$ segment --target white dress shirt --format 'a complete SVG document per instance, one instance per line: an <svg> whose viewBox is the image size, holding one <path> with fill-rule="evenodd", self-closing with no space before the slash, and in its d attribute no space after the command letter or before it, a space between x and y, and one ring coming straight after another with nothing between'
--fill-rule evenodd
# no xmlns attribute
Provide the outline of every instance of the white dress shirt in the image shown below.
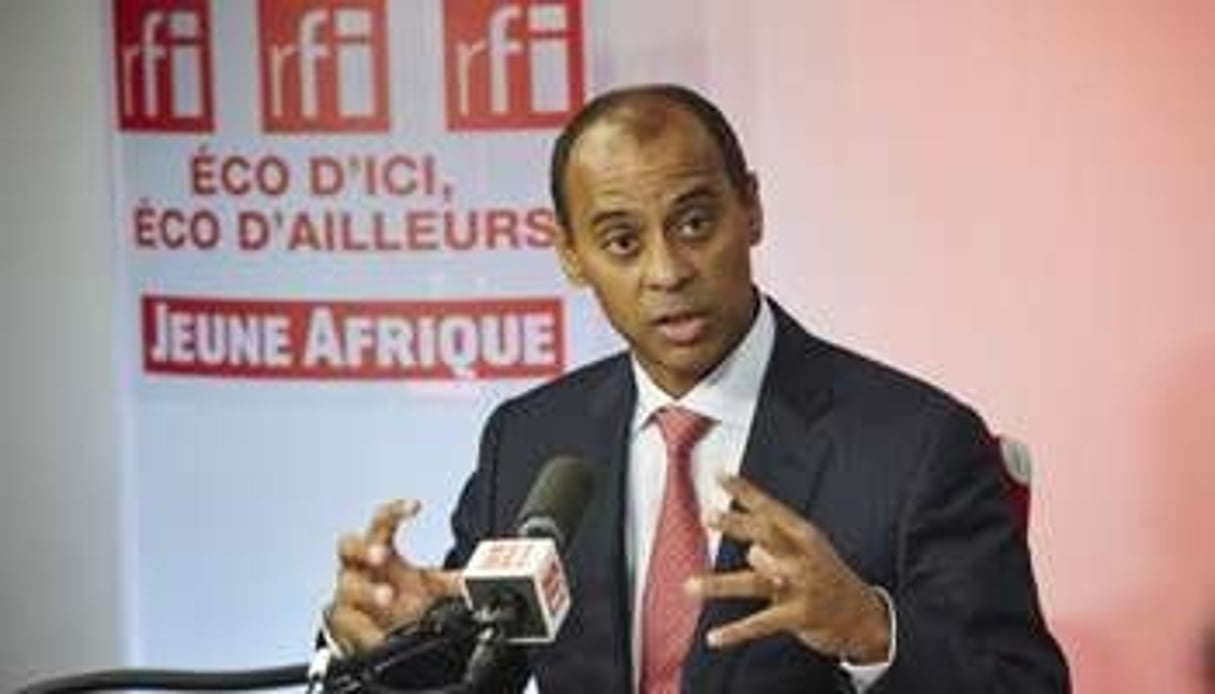
<svg viewBox="0 0 1215 694"><path fill-rule="evenodd" d="M769 304L761 298L760 307L750 330L730 355L678 401L656 386L634 357L631 363L637 388L636 408L631 422L625 538L626 551L629 561L629 582L632 618L633 687L639 682L641 655L641 615L644 587L666 480L667 454L659 429L651 416L661 407L677 404L712 419L714 423L692 451L692 478L701 511L726 509L731 499L716 481L720 473L738 474L764 377L775 343L775 323ZM893 627L891 649L887 662L863 667L843 663L858 692L864 693L886 670L894 658ZM720 533L706 529L710 559L715 556L720 540ZM893 621L894 615L888 596L884 595Z"/></svg>

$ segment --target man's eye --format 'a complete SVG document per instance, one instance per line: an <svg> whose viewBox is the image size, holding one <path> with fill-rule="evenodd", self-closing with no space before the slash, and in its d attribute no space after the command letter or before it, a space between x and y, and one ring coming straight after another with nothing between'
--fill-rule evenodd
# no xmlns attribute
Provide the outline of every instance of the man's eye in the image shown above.
<svg viewBox="0 0 1215 694"><path fill-rule="evenodd" d="M680 218L676 226L676 230L679 235L686 238L699 238L708 234L712 227L714 221L712 215L705 211L701 210L687 213Z"/></svg>
<svg viewBox="0 0 1215 694"><path fill-rule="evenodd" d="M639 245L639 241L636 235L628 232L621 232L617 233L611 233L603 237L601 244L602 248L608 253L614 256L623 257L629 256L637 252Z"/></svg>

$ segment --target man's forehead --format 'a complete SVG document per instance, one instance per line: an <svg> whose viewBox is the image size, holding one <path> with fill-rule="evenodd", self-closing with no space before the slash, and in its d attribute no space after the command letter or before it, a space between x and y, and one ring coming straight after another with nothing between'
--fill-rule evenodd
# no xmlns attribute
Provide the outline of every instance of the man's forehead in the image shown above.
<svg viewBox="0 0 1215 694"><path fill-rule="evenodd" d="M566 173L567 177L577 171L573 178L609 179L615 176L629 176L654 170L670 177L714 177L722 171L723 161L715 144L695 117L673 109L657 128L657 121L647 119L644 128L638 129L638 119L604 119L589 126L574 145Z"/></svg>
<svg viewBox="0 0 1215 694"><path fill-rule="evenodd" d="M685 164L634 174L624 169L598 171L597 175L582 177L574 183L589 202L598 203L627 198L648 197L663 199L677 198L691 191L715 192L724 184L718 170L699 162L689 162Z"/></svg>
<svg viewBox="0 0 1215 694"><path fill-rule="evenodd" d="M576 206L581 206L586 211L601 211L606 208L627 207L646 199L668 204L693 192L718 193L726 184L719 161L704 147L668 149L661 158L650 158L647 153L649 146L636 143L616 147L607 142L598 157L594 151L594 142L592 146L585 162L574 161L567 181Z"/></svg>
<svg viewBox="0 0 1215 694"><path fill-rule="evenodd" d="M592 149L641 148L656 142L678 138L695 148L709 147L715 152L716 148L704 124L683 105L666 99L649 97L621 105L603 114L594 122L587 126L574 145L572 154L576 156L582 151Z"/></svg>

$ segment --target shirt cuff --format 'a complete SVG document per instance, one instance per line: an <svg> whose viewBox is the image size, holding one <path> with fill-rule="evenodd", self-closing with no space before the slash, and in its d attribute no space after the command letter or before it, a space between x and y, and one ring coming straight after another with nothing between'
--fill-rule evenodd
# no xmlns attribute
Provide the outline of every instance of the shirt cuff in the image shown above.
<svg viewBox="0 0 1215 694"><path fill-rule="evenodd" d="M343 650L331 633L329 625L329 621L333 605L329 605L322 611L319 628L322 643L317 644L319 650L322 648L329 651L334 657L344 657Z"/></svg>
<svg viewBox="0 0 1215 694"><path fill-rule="evenodd" d="M848 676L857 694L863 694L870 688L883 676L893 663L897 652L897 615L892 598L886 590L879 586L871 587L881 598L886 608L890 629L890 641L886 659L882 662L870 664L854 664L844 660L840 660L840 666Z"/></svg>
<svg viewBox="0 0 1215 694"><path fill-rule="evenodd" d="M313 653L308 665L306 694L323 691L330 664L336 658L341 658L341 648L331 634L329 627L329 617L333 605L329 605L322 611L316 635Z"/></svg>

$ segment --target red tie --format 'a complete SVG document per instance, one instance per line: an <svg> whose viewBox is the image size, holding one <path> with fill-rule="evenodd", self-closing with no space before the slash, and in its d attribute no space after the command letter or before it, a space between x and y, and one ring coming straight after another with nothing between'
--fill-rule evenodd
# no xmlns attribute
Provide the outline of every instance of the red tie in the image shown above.
<svg viewBox="0 0 1215 694"><path fill-rule="evenodd" d="M679 691L681 670L700 611L700 602L685 593L683 585L688 578L705 570L707 563L706 535L700 521L691 467L691 450L708 429L712 421L696 412L669 405L655 412L654 416L667 448L668 463L663 503L655 534L643 601L641 694L673 694Z"/></svg>

